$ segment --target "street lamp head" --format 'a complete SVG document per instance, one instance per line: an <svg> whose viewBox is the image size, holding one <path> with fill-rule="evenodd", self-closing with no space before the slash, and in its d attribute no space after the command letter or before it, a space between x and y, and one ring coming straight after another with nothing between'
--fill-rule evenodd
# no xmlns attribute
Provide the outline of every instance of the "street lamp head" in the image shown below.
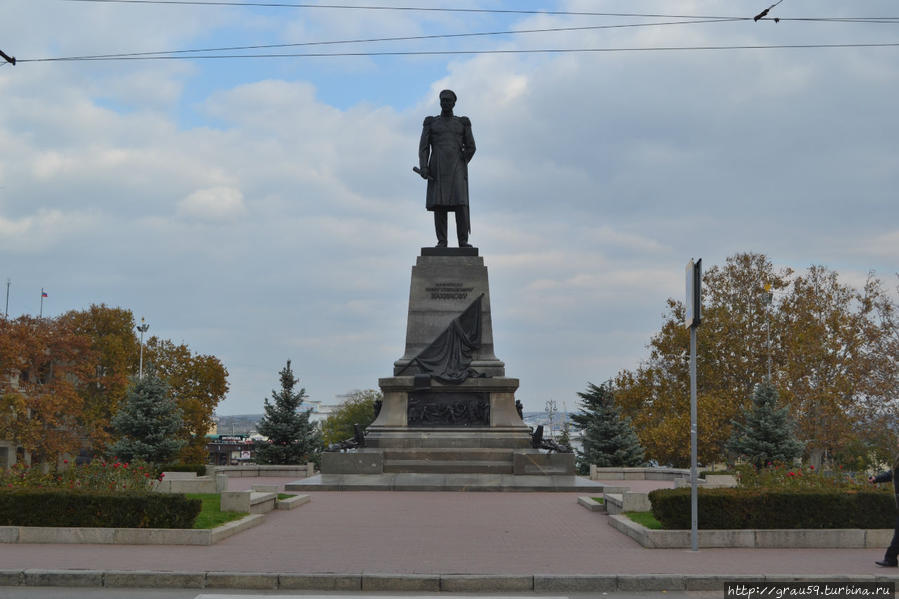
<svg viewBox="0 0 899 599"><path fill-rule="evenodd" d="M142 316L141 321L141 325L140 325L136 327L139 332L144 333L149 329L149 324L145 322L145 320Z"/></svg>

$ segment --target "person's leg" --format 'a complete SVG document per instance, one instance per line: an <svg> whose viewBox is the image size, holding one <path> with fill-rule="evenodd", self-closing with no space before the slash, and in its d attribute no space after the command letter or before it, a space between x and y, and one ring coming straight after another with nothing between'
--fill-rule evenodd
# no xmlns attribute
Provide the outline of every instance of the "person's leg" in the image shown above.
<svg viewBox="0 0 899 599"><path fill-rule="evenodd" d="M459 242L459 247L471 247L468 243L469 224L468 211L468 206L458 206L455 211L455 216L458 244Z"/></svg>
<svg viewBox="0 0 899 599"><path fill-rule="evenodd" d="M899 557L899 513L897 513L896 522L895 524L894 535L890 544L886 551L885 559L894 563L897 562L897 557Z"/></svg>
<svg viewBox="0 0 899 599"><path fill-rule="evenodd" d="M876 562L877 565L887 567L893 567L897 566L897 558L899 558L899 512L897 512L893 538L885 553L883 560Z"/></svg>
<svg viewBox="0 0 899 599"><path fill-rule="evenodd" d="M438 240L437 247L447 247L447 237L448 219L446 211L444 210L435 209L433 212L437 239Z"/></svg>

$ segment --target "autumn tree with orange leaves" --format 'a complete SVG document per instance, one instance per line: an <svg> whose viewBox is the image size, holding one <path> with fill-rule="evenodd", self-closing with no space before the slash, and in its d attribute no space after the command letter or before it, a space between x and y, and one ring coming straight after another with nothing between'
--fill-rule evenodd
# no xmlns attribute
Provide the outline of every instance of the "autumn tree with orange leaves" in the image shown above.
<svg viewBox="0 0 899 599"><path fill-rule="evenodd" d="M0 318L0 438L5 438L24 448L35 461L53 461L63 454L76 452L81 444L79 423L85 405L79 390L92 375L96 358L87 338L76 333L69 323L56 319L23 316L16 319Z"/></svg>
<svg viewBox="0 0 899 599"><path fill-rule="evenodd" d="M59 319L70 326L74 332L89 339L96 358L95 366L84 385L79 386L83 402L81 424L95 451L101 453L113 441L111 421L124 400L138 361L139 344L135 332L135 321L131 311L123 308L115 308L100 304L81 311L69 311Z"/></svg>
<svg viewBox="0 0 899 599"><path fill-rule="evenodd" d="M177 345L168 340L160 339L154 336L147 340L145 348L145 361L153 363L158 376L168 384L170 391L182 413L183 427L178 436L186 442L178 457L185 463L205 463L207 455L205 437L213 423L214 410L228 391L227 371L218 358L211 355L194 354L185 344Z"/></svg>
<svg viewBox="0 0 899 599"><path fill-rule="evenodd" d="M33 461L53 460L63 453L75 453L85 447L102 456L114 438L111 421L122 405L127 392L137 375L139 346L132 311L100 304L81 311L70 311L58 317L37 319L25 316L16 319L0 318L0 438L12 441L30 453ZM152 337L145 350L145 359L156 362L157 373L170 388L184 416L184 425L176 435L185 442L180 459L194 463L206 462L205 436L211 425L215 409L228 390L227 371L216 356L195 354L185 345Z"/></svg>
<svg viewBox="0 0 899 599"><path fill-rule="evenodd" d="M749 405L753 387L766 379L770 353L772 382L797 424L797 437L805 442L809 458L835 458L854 467L890 454L895 446L893 423L899 418L899 384L897 308L880 282L871 275L860 290L841 282L836 273L818 265L799 275L788 269L776 269L764 254L746 253L729 257L723 266L713 266L703 276L703 324L697 331L698 458L705 464L729 458L724 448L736 421ZM649 341L650 357L636 369L620 371L614 381L615 396L624 414L631 418L649 458L664 464L685 465L689 463L689 332L684 327L684 304L670 298L661 331ZM766 287L774 294L772 303L765 303Z"/></svg>

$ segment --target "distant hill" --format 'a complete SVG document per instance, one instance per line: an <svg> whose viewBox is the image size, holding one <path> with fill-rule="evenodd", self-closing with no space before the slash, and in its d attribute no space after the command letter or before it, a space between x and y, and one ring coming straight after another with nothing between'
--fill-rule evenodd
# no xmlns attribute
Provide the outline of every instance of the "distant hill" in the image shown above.
<svg viewBox="0 0 899 599"><path fill-rule="evenodd" d="M232 415L228 416L217 416L218 434L248 434L256 431L257 424L264 415L260 413L258 414Z"/></svg>

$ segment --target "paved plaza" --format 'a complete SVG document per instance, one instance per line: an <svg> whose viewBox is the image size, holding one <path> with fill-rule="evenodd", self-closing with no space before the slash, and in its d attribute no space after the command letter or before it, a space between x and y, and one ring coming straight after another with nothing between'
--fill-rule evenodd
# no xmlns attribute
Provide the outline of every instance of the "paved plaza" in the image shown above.
<svg viewBox="0 0 899 599"><path fill-rule="evenodd" d="M653 574L738 576L767 575L840 576L896 576L899 572L877 568L873 562L882 556L882 549L703 549L697 552L681 549L646 549L608 525L606 515L589 511L578 505L576 493L429 492L311 492L311 502L293 511L274 511L266 515L264 523L212 546L148 546L0 544L0 570L30 569L127 571L329 573L568 575L622 575ZM294 479L230 478L229 489L237 490L261 483L282 485ZM636 492L671 483L650 481L626 481ZM624 481L608 481L608 485L620 485Z"/></svg>

